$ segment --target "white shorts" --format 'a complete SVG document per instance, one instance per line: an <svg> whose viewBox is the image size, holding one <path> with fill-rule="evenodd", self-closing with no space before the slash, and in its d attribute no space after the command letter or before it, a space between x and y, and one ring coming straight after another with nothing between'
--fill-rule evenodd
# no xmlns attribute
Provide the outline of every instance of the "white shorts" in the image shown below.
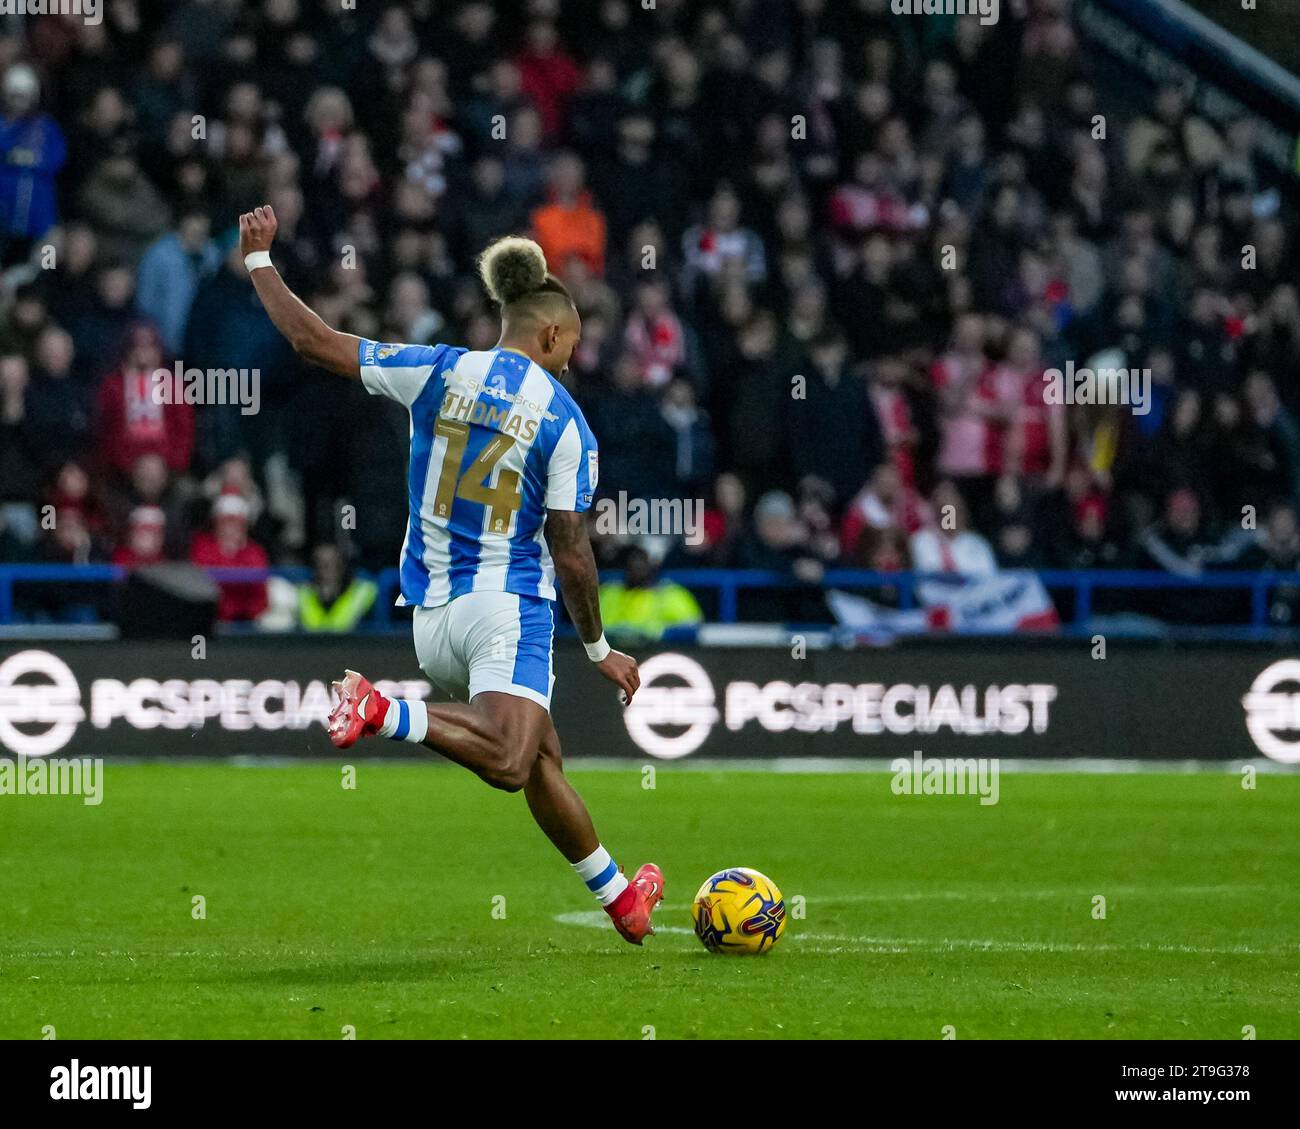
<svg viewBox="0 0 1300 1129"><path fill-rule="evenodd" d="M553 602L544 598L492 591L469 592L441 606L432 608L417 607L414 612L413 631L418 664L433 683L454 699L466 701L487 690L508 693L536 702L548 711L554 682L552 651L554 627Z"/></svg>

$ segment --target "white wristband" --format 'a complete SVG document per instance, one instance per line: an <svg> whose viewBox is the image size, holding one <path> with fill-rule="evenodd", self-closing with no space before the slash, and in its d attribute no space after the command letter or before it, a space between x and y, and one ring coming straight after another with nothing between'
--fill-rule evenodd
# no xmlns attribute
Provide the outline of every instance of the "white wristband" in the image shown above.
<svg viewBox="0 0 1300 1129"><path fill-rule="evenodd" d="M254 270L259 268L272 266L272 261L269 251L254 251L245 256L244 263L246 268L250 273Z"/></svg>
<svg viewBox="0 0 1300 1129"><path fill-rule="evenodd" d="M597 641L590 643L583 643L589 658L592 662L598 663L604 660L610 653L612 649L609 644L603 632Z"/></svg>

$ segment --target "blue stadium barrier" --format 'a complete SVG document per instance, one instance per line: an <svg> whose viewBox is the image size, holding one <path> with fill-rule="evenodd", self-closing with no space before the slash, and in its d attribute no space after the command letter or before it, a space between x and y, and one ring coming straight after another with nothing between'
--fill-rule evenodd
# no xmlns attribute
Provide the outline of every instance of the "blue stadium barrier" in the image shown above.
<svg viewBox="0 0 1300 1129"><path fill-rule="evenodd" d="M1278 586L1300 586L1300 573L1224 571L1193 578L1179 577L1155 571L1127 570L1041 570L1036 573L1048 591L1068 593L1073 602L1073 613L1066 622L1076 630L1084 629L1093 618L1094 596L1100 591L1208 591L1249 592L1250 612L1248 619L1235 626L1197 629L1233 637L1244 634L1256 636L1277 631L1268 621L1269 596ZM667 571L661 575L695 591L717 593L717 623L737 623L742 592L807 589L811 585L785 574L756 570L695 569ZM118 565L0 564L0 625L15 624L14 587L20 584L112 584L124 580L128 570ZM840 569L827 571L819 587L858 590L887 588L897 594L897 606L906 609L917 606L917 584L928 579L952 579L907 572L891 573ZM207 570L214 580L237 582L259 581L274 575L299 584L311 576L306 568L247 569L213 568ZM398 569L386 569L373 577L380 591L368 621L380 628L390 625L399 582ZM606 573L601 579L616 577L618 573Z"/></svg>

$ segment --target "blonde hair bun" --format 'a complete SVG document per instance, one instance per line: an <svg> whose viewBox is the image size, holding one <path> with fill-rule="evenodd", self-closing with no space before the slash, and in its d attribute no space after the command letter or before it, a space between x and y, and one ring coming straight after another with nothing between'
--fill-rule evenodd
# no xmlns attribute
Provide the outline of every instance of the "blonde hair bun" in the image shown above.
<svg viewBox="0 0 1300 1129"><path fill-rule="evenodd" d="M490 296L502 305L507 306L540 289L546 281L548 270L547 262L542 248L533 240L521 237L511 236L499 240L488 247L482 254L479 261L480 276Z"/></svg>

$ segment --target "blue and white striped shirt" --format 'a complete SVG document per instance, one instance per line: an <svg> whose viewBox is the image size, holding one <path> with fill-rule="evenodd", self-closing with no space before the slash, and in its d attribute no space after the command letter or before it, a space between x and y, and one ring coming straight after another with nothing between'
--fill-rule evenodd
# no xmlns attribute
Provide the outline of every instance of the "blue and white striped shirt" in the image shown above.
<svg viewBox="0 0 1300 1129"><path fill-rule="evenodd" d="M395 399L409 409L411 445L408 479L409 519L401 556L399 605L438 607L470 591L501 591L555 600L554 566L543 534L547 509L583 512L590 508L598 478L597 443L577 404L557 380L521 353L506 349L476 352L444 345L395 345L362 340L359 355L362 382L369 392Z"/></svg>

